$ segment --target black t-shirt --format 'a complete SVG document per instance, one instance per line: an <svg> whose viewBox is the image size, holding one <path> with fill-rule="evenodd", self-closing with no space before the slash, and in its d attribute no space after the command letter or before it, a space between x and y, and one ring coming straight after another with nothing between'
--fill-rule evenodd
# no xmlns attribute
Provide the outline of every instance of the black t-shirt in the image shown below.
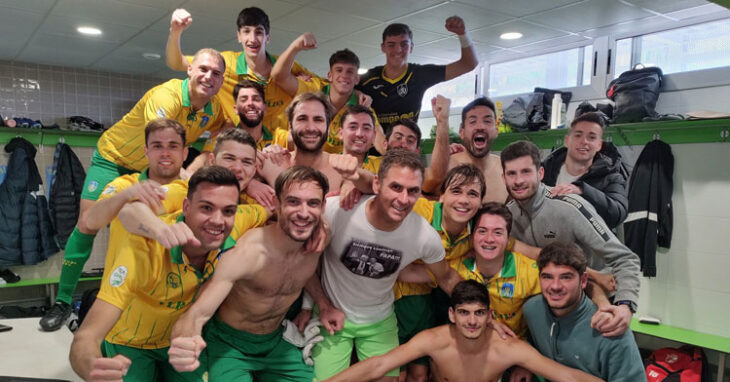
<svg viewBox="0 0 730 382"><path fill-rule="evenodd" d="M357 89L373 98L372 107L376 112L380 124L386 130L398 119L407 118L417 121L421 108L421 103L423 96L427 89L436 84L445 80L445 65L422 65L410 63L405 73L395 80L385 79L383 73L383 66L376 66L363 75Z"/></svg>

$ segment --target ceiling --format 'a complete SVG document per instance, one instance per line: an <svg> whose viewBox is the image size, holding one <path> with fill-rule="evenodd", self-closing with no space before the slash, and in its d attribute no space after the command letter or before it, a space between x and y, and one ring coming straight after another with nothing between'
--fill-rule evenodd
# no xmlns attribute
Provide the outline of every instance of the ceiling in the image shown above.
<svg viewBox="0 0 730 382"><path fill-rule="evenodd" d="M459 58L458 40L444 29L444 20L450 15L461 15L478 52L480 62L495 61L570 45L587 44L595 37L617 34L623 35L647 27L659 30L678 26L692 19L723 16L730 17L729 10L703 0L516 0L504 1L482 0L260 0L237 1L230 0L0 0L0 59L140 74L162 78L176 76L164 64L164 50L172 10L185 7L193 16L194 22L184 33L182 39L183 51L190 55L203 46L223 50L241 50L235 35L235 20L239 11L245 6L259 6L269 14L272 27L268 51L279 55L296 36L306 31L313 32L319 43L319 49L300 53L297 60L318 74L327 73L327 59L332 52L346 47L358 53L362 68L383 65L384 59L379 47L382 30L390 22L404 22L413 28L415 47L410 61L425 63L448 63ZM82 25L94 26L104 31L101 36L91 37L78 34L76 28ZM522 39L509 41L499 39L500 33L517 30L525 35ZM163 56L160 60L145 60L142 53L156 53Z"/></svg>

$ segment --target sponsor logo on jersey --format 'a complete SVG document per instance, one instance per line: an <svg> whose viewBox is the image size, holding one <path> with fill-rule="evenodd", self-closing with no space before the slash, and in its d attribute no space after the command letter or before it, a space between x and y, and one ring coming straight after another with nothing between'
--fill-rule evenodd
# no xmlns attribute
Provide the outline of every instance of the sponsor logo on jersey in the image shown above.
<svg viewBox="0 0 730 382"><path fill-rule="evenodd" d="M110 277L109 282L112 287L117 287L121 286L124 282L126 278L128 273L128 269L124 266L118 266L112 273Z"/></svg>

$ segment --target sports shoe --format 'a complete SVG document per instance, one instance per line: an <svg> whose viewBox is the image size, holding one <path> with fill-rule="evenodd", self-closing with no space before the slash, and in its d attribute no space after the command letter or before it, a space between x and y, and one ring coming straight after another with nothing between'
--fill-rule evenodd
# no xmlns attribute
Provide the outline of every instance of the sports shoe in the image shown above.
<svg viewBox="0 0 730 382"><path fill-rule="evenodd" d="M39 323L43 331L47 331L49 332L58 330L62 326L63 326L70 316L72 311L71 306L63 302L57 301L45 315L41 319Z"/></svg>

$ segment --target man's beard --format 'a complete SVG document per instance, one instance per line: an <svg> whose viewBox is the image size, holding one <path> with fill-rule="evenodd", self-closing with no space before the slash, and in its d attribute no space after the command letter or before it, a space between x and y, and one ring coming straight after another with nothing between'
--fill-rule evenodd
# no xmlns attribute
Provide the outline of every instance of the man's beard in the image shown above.
<svg viewBox="0 0 730 382"><path fill-rule="evenodd" d="M321 134L320 140L313 149L308 148L299 135L292 133L292 138L297 150L304 152L313 153L320 152L327 138L327 134Z"/></svg>
<svg viewBox="0 0 730 382"><path fill-rule="evenodd" d="M467 152L473 157L478 158L482 158L489 154L493 142L486 140L486 146L482 149L475 149L473 139L465 145Z"/></svg>
<svg viewBox="0 0 730 382"><path fill-rule="evenodd" d="M245 113L239 113L239 116L241 123L247 127L252 128L256 127L260 124L263 119L263 113L258 113L258 117L257 118L252 120L248 118Z"/></svg>

